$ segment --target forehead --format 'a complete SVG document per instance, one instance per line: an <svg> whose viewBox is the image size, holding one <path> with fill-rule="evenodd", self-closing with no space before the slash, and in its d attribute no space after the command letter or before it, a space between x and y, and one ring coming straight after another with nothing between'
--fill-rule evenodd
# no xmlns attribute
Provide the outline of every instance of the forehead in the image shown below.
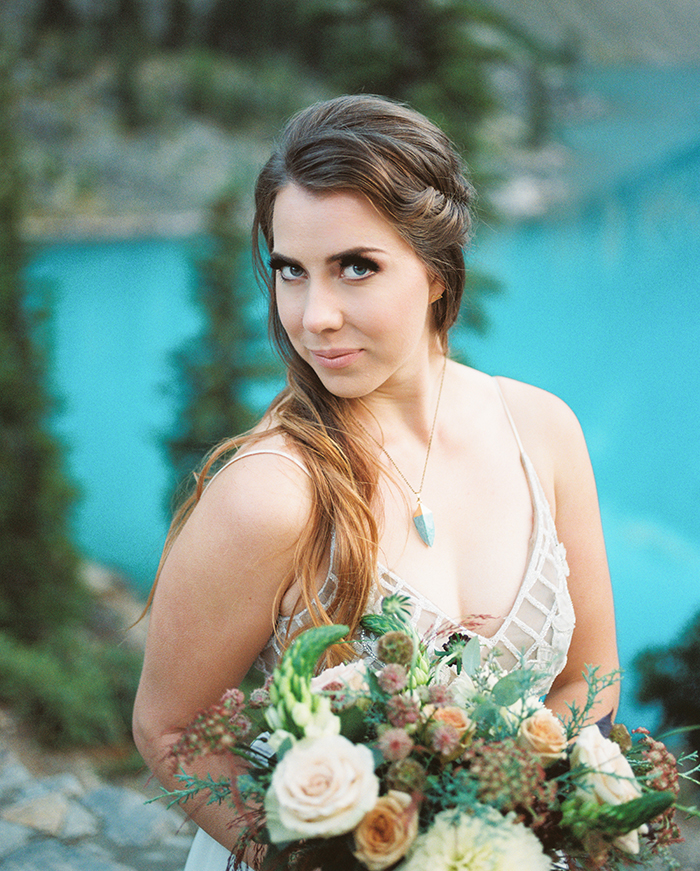
<svg viewBox="0 0 700 871"><path fill-rule="evenodd" d="M322 249L328 252L338 251L358 247L377 247L413 253L413 249L399 234L392 223L363 195L351 192L314 193L293 183L281 189L275 200L272 227L275 251L292 254L292 249Z"/></svg>

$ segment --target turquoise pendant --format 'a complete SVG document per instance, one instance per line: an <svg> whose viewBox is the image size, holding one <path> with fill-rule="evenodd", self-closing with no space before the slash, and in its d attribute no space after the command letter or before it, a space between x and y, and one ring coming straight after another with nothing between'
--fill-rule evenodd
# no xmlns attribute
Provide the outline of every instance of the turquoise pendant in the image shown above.
<svg viewBox="0 0 700 871"><path fill-rule="evenodd" d="M421 538L427 546L432 546L435 538L435 526L432 511L422 505L419 500L416 510L413 515L413 522Z"/></svg>

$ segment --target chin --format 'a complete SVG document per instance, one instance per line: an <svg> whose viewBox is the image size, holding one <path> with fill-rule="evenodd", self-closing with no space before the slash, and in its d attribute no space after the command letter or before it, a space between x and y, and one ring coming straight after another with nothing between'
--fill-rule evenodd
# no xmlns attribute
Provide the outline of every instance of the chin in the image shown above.
<svg viewBox="0 0 700 871"><path fill-rule="evenodd" d="M318 371L314 370L317 377L327 392L339 398L346 399L357 399L368 395L374 388L366 384L364 379L360 379L355 376L337 376L328 377L328 373L324 372L322 376Z"/></svg>

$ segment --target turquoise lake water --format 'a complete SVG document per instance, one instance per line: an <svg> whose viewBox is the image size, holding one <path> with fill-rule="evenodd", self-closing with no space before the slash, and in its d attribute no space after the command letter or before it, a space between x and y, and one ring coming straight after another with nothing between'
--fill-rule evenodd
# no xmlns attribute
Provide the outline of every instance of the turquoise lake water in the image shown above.
<svg viewBox="0 0 700 871"><path fill-rule="evenodd" d="M645 165L634 140L623 140L631 159L615 158L621 166L593 190L583 172L579 206L560 218L480 231L472 257L477 264L503 279L505 292L487 304L492 326L486 337L469 337L467 351L476 367L528 381L558 394L576 410L586 434L597 479L617 606L619 640L623 667L644 645L668 642L700 607L700 131L686 118L683 138L676 123L665 150L655 146ZM70 447L70 471L83 491L75 519L76 538L88 556L124 571L142 591L150 585L167 527L168 470L161 442L173 420L173 404L165 389L173 375L169 355L198 329L199 317L191 298L194 278L191 243L175 239L47 246L34 255L29 273L48 291L54 313L48 328L54 383L63 403L55 424ZM630 722L650 718L634 706L628 681L621 714ZM583 141L593 148L593 135Z"/></svg>

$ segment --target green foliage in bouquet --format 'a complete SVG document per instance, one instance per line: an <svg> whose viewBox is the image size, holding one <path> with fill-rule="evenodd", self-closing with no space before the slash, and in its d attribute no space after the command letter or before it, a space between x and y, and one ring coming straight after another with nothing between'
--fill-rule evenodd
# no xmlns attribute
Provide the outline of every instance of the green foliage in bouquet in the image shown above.
<svg viewBox="0 0 700 871"><path fill-rule="evenodd" d="M234 855L234 866L253 848L262 869L377 871L508 871L516 858L523 871L547 871L555 857L564 858L570 869L623 867L633 857L661 853L679 836L673 817L677 805L679 765L663 744L641 729L634 741L623 726L615 726L606 739L598 725L585 724L599 692L611 679L588 673L589 699L563 723L544 707L534 692L539 675L526 663L507 674L499 665L495 651L482 655L479 639L453 633L437 652L424 643L411 623L408 602L399 595L384 598L381 612L364 618L364 630L375 632L374 659L366 658L313 674L314 666L327 647L345 637L347 626L311 628L292 642L265 688L246 696L238 690L229 690L217 706L200 714L173 750L182 765L199 755L227 752L247 760L249 768L234 780L199 778L183 770L180 788L163 794L172 802L184 802L199 792L208 791L208 801L228 804L240 835ZM262 734L253 727L253 714L270 728Z"/></svg>

